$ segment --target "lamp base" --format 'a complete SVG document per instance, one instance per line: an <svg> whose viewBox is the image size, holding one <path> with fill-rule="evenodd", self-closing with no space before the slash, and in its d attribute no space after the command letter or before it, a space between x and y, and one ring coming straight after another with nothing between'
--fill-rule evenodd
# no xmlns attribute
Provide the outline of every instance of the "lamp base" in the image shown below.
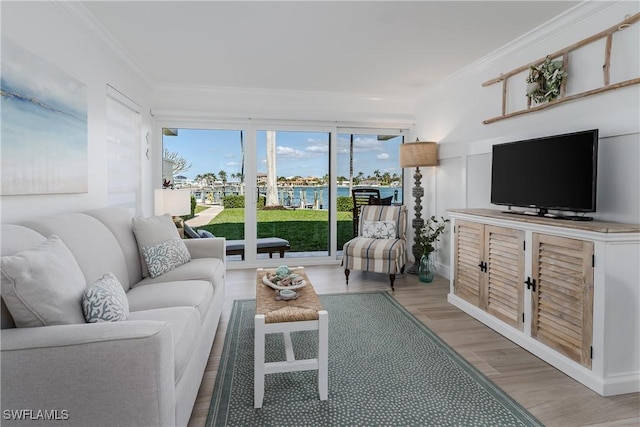
<svg viewBox="0 0 640 427"><path fill-rule="evenodd" d="M414 208L415 212L415 216L412 222L412 227L414 230L414 243L412 247L412 253L414 257L414 263L407 270L408 273L417 275L418 273L420 258L422 254L422 249L419 243L419 237L421 230L424 225L424 221L421 216L422 208L421 201L424 191L421 185L421 181L422 175L419 168L417 166L413 177L415 181L412 193L415 199L415 203Z"/></svg>

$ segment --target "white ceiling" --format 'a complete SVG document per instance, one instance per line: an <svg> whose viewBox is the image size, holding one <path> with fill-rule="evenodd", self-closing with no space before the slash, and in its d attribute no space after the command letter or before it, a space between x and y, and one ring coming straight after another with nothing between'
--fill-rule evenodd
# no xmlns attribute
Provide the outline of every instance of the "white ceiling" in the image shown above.
<svg viewBox="0 0 640 427"><path fill-rule="evenodd" d="M232 88L323 92L385 97L410 97L580 3L573 1L297 1L85 1L84 5L135 61L154 85L226 87Z"/></svg>

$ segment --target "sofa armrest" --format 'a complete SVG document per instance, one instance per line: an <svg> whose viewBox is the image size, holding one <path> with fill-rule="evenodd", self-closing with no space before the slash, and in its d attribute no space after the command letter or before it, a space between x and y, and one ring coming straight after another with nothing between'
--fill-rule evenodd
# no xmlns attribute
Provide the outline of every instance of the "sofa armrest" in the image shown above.
<svg viewBox="0 0 640 427"><path fill-rule="evenodd" d="M187 239L183 240L193 259L194 258L218 258L225 262L226 252L226 239L221 237L216 237L214 238L209 238Z"/></svg>
<svg viewBox="0 0 640 427"><path fill-rule="evenodd" d="M64 420L65 425L91 426L136 425L156 425L169 426L175 424L175 386L174 359L171 327L168 323L152 321L127 321L122 322L5 329L1 330L1 351L2 385L1 406L4 425L26 425L17 417L36 417L39 411Z"/></svg>

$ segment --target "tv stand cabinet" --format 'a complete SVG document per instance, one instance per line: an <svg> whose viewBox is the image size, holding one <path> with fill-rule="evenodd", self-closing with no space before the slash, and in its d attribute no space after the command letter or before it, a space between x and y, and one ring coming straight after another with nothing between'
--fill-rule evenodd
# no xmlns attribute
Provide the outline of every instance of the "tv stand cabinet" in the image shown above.
<svg viewBox="0 0 640 427"><path fill-rule="evenodd" d="M597 221L577 222L534 216L514 215L490 209L457 209L448 211L451 219L451 249L452 271L448 301L512 341L603 396L640 392L640 226Z"/></svg>

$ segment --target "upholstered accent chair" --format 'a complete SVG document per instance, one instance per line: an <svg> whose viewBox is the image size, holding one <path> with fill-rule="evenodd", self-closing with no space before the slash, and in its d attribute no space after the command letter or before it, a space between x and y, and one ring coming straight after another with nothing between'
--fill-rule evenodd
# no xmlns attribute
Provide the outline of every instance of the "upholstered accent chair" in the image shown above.
<svg viewBox="0 0 640 427"><path fill-rule="evenodd" d="M361 207L359 216L358 235L344 244L342 265L344 266L346 283L348 285L350 270L357 270L388 274L393 291L396 273L403 273L407 259L406 250L406 234L407 212L406 206L395 206L367 205Z"/></svg>

